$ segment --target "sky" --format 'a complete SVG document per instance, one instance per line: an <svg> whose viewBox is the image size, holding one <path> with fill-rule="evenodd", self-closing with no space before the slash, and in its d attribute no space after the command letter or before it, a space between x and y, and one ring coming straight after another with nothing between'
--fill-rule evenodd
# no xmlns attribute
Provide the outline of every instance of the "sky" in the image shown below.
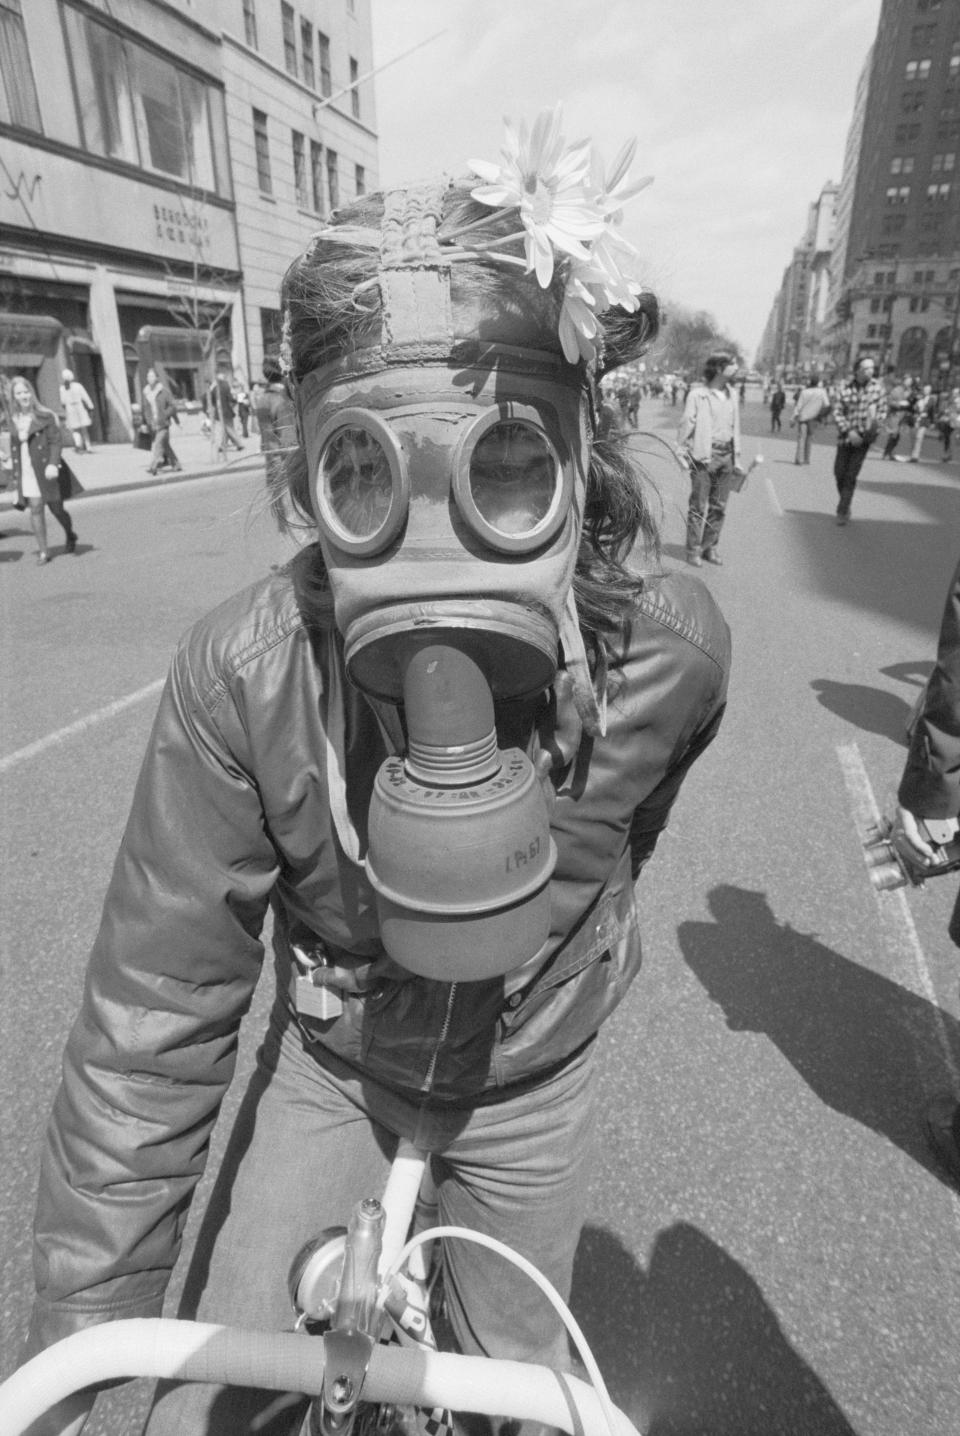
<svg viewBox="0 0 960 1436"><path fill-rule="evenodd" d="M753 358L791 253L803 235L809 206L827 180L839 181L857 79L876 32L882 0L626 0L371 0L376 88L381 185L388 187L444 173L463 176L472 157L497 161L504 137L503 119L532 121L540 110L562 101L567 139L592 138L609 165L631 136L639 141L631 175L653 174L655 183L629 202L622 230L643 256L642 276L663 301L711 312L723 332Z"/></svg>

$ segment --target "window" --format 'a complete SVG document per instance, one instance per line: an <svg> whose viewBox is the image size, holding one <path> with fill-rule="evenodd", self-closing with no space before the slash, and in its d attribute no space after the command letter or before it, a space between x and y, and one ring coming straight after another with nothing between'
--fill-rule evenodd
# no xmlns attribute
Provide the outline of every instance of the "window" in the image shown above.
<svg viewBox="0 0 960 1436"><path fill-rule="evenodd" d="M913 124L898 124L895 131L895 139L897 143L909 143L917 139L920 136L921 126L915 123Z"/></svg>
<svg viewBox="0 0 960 1436"><path fill-rule="evenodd" d="M276 355L280 352L282 337L282 314L280 310L260 308L260 319L263 351L265 355L270 354Z"/></svg>
<svg viewBox="0 0 960 1436"><path fill-rule="evenodd" d="M270 165L269 145L266 114L255 109L251 112L253 117L254 138L257 174L259 189L264 195L272 195L272 185Z"/></svg>
<svg viewBox="0 0 960 1436"><path fill-rule="evenodd" d="M870 312L874 314L880 312L881 306L881 300L878 298L873 298L870 302Z"/></svg>
<svg viewBox="0 0 960 1436"><path fill-rule="evenodd" d="M931 44L934 38L936 31L936 23L928 24L914 25L911 32L911 45L916 48L923 48Z"/></svg>
<svg viewBox="0 0 960 1436"><path fill-rule="evenodd" d="M0 120L42 133L42 125L31 66L20 0L0 0Z"/></svg>
<svg viewBox="0 0 960 1436"><path fill-rule="evenodd" d="M349 60L351 111L353 118L360 118L360 100L358 83L359 77L359 66L357 60L351 56Z"/></svg>
<svg viewBox="0 0 960 1436"><path fill-rule="evenodd" d="M308 208L309 204L307 185L305 140L304 135L296 131L291 131L295 194L298 206L303 209Z"/></svg>
<svg viewBox="0 0 960 1436"><path fill-rule="evenodd" d="M912 173L914 168L914 156L908 156L902 157L896 156L891 159L890 172L893 174L908 173Z"/></svg>
<svg viewBox="0 0 960 1436"><path fill-rule="evenodd" d="M331 149L327 148L326 155L327 183L330 209L335 210L339 205L339 190L338 157L337 153Z"/></svg>
<svg viewBox="0 0 960 1436"><path fill-rule="evenodd" d="M954 169L956 156L956 152L946 152L944 153L938 153L933 156L931 163L931 173L949 172Z"/></svg>
<svg viewBox="0 0 960 1436"><path fill-rule="evenodd" d="M936 204L946 203L949 198L951 190L951 183L931 183L926 189L925 204Z"/></svg>
<svg viewBox="0 0 960 1436"><path fill-rule="evenodd" d="M313 43L314 37L313 27L308 21L301 19L300 27L302 75L304 83L312 89L316 89L316 72Z"/></svg>
<svg viewBox="0 0 960 1436"><path fill-rule="evenodd" d="M317 33L319 60L321 94L325 97L329 97L332 93L332 85L330 51L330 42L328 36L319 30Z"/></svg>
<svg viewBox="0 0 960 1436"><path fill-rule="evenodd" d="M877 325L871 324L867 326L866 334L868 338L875 338L877 334Z"/></svg>
<svg viewBox="0 0 960 1436"><path fill-rule="evenodd" d="M298 70L294 12L291 6L281 0L281 16L285 67L287 72L298 78Z"/></svg>
<svg viewBox="0 0 960 1436"><path fill-rule="evenodd" d="M949 71L948 78L952 79L957 77L960 72L960 40L955 40L951 47L951 53L949 63Z"/></svg>
<svg viewBox="0 0 960 1436"><path fill-rule="evenodd" d="M257 27L255 5L255 0L243 0L243 12L245 40L248 46L254 49L258 47Z"/></svg>
<svg viewBox="0 0 960 1436"><path fill-rule="evenodd" d="M355 164L355 194L358 198L366 193L366 188L365 167L359 164Z"/></svg>
<svg viewBox="0 0 960 1436"><path fill-rule="evenodd" d="M924 109L925 99L923 95L915 91L907 91L902 94L901 99L901 110L905 113L911 114L920 112Z"/></svg>
<svg viewBox="0 0 960 1436"><path fill-rule="evenodd" d="M226 131L223 93L159 55L113 32L93 19L65 6L64 13L78 104L78 115L83 143L87 151L161 173L227 197L231 194L226 152Z"/></svg>
<svg viewBox="0 0 960 1436"><path fill-rule="evenodd" d="M931 59L924 59L922 60L912 60L907 62L905 69L905 78L908 82L921 81L925 81L929 77L931 66Z"/></svg>
<svg viewBox="0 0 960 1436"><path fill-rule="evenodd" d="M323 196L323 146L316 141L310 140L310 147L311 187L312 203L314 211L321 215L324 211Z"/></svg>
<svg viewBox="0 0 960 1436"><path fill-rule="evenodd" d="M909 202L910 192L910 186L893 186L886 189L886 203L889 205L905 205Z"/></svg>

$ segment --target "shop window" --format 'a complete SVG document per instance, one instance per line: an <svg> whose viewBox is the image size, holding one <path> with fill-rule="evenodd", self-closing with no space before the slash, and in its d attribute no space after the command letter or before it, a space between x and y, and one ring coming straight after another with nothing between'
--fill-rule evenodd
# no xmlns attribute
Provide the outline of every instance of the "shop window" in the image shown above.
<svg viewBox="0 0 960 1436"><path fill-rule="evenodd" d="M319 214L323 214L324 210L323 199L324 182L323 167L323 145L311 139L310 146L311 191L313 210Z"/></svg>
<svg viewBox="0 0 960 1436"><path fill-rule="evenodd" d="M253 121L256 164L259 190L266 195L272 195L272 183L267 125L267 118L264 113L254 109L252 113Z"/></svg>
<svg viewBox="0 0 960 1436"><path fill-rule="evenodd" d="M21 0L0 0L0 120L42 133L42 125L24 25Z"/></svg>
<svg viewBox="0 0 960 1436"><path fill-rule="evenodd" d="M75 82L82 142L87 151L171 176L202 189L230 197L230 183L226 155L226 132L222 92L167 60L69 7L63 9Z"/></svg>
<svg viewBox="0 0 960 1436"><path fill-rule="evenodd" d="M314 56L314 30L312 24L306 20L301 20L300 30L301 38L301 50L302 72L304 83L312 89L316 89L316 72Z"/></svg>
<svg viewBox="0 0 960 1436"><path fill-rule="evenodd" d="M255 0L243 0L243 14L245 39L248 46L254 49L258 49L257 23L255 5Z"/></svg>
<svg viewBox="0 0 960 1436"><path fill-rule="evenodd" d="M358 198L366 193L366 186L365 167L359 164L355 164L355 194Z"/></svg>
<svg viewBox="0 0 960 1436"><path fill-rule="evenodd" d="M354 118L360 118L360 100L358 83L359 77L359 63L354 57L350 57L349 61L351 112Z"/></svg>
<svg viewBox="0 0 960 1436"><path fill-rule="evenodd" d="M295 193L298 206L303 209L309 208L306 168L305 137L300 132L292 131L292 149Z"/></svg>
<svg viewBox="0 0 960 1436"><path fill-rule="evenodd" d="M281 0L281 18L285 67L288 74L297 77L298 73L294 10L290 5Z"/></svg>
<svg viewBox="0 0 960 1436"><path fill-rule="evenodd" d="M321 93L324 97L330 97L332 93L332 79L330 49L330 42L328 36L319 30L317 34Z"/></svg>
<svg viewBox="0 0 960 1436"><path fill-rule="evenodd" d="M338 153L327 147L326 154L327 184L330 208L331 212L338 207L340 202L339 193L339 182Z"/></svg>

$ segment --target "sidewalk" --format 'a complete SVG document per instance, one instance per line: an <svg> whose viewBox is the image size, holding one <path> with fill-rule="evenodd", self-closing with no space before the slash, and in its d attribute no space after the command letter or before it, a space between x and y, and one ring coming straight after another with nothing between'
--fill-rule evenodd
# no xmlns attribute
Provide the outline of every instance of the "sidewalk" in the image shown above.
<svg viewBox="0 0 960 1436"><path fill-rule="evenodd" d="M228 449L226 462L220 461L208 436L202 435L200 415L182 414L179 427L174 425L171 431L171 444L183 467L182 473L162 469L158 475L149 474L150 451L135 449L131 443L98 445L91 454L79 453L71 447L65 448L63 456L76 476L79 487L72 495L72 503L94 494L169 484L219 474L245 472L262 468L259 434L251 433L241 451ZM0 490L0 506L8 507L15 501L15 489Z"/></svg>

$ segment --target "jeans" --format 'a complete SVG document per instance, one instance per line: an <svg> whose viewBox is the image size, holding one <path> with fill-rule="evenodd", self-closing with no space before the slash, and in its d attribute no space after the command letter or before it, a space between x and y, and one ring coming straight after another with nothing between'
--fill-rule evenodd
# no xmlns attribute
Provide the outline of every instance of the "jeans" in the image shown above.
<svg viewBox="0 0 960 1436"><path fill-rule="evenodd" d="M317 1061L296 1027L275 1016L240 1111L205 1215L187 1279L179 1315L251 1328L291 1330L294 1318L285 1286L290 1262L303 1244L328 1225L346 1225L353 1205L365 1195L381 1195L398 1136L434 1153L440 1220L495 1235L533 1261L567 1299L592 1167L594 1043L539 1085L474 1109L424 1101L373 1082L326 1052ZM530 1279L510 1274L501 1258L471 1243L445 1243L444 1274L448 1313L456 1345L464 1352L535 1361L569 1370L566 1339L559 1320ZM300 1429L304 1399L255 1389L163 1383L145 1430L151 1436L291 1436Z"/></svg>
<svg viewBox="0 0 960 1436"><path fill-rule="evenodd" d="M797 427L798 431L795 458L795 464L809 465L811 453L813 421L798 421Z"/></svg>
<svg viewBox="0 0 960 1436"><path fill-rule="evenodd" d="M176 469L180 467L177 457L171 446L168 426L154 431L151 449L151 461L149 467L150 471L155 472L163 466L168 465Z"/></svg>
<svg viewBox="0 0 960 1436"><path fill-rule="evenodd" d="M709 462L693 462L691 470L691 489L687 520L686 550L691 555L712 549L717 545L724 520L734 465L732 444L714 449Z"/></svg>
<svg viewBox="0 0 960 1436"><path fill-rule="evenodd" d="M837 514L848 515L857 480L869 448L869 444L852 445L842 442L837 447L834 466L834 475L839 498Z"/></svg>

